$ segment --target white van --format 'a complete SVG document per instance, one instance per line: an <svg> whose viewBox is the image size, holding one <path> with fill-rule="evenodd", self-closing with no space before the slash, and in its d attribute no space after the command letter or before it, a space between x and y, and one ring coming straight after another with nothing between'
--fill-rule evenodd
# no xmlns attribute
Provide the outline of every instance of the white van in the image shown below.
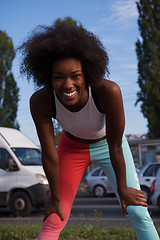
<svg viewBox="0 0 160 240"><path fill-rule="evenodd" d="M34 143L18 130L10 128L0 127L0 207L9 207L14 217L15 216L27 216L32 212L32 208L38 208L43 207L44 201L48 198L49 194L49 185L42 167L41 158L41 153L39 148Z"/></svg>

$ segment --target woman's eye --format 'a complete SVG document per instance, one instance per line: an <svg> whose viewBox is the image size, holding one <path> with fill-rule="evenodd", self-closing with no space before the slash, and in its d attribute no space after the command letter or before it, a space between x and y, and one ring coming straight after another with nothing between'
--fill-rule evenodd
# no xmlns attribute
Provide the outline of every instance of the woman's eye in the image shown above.
<svg viewBox="0 0 160 240"><path fill-rule="evenodd" d="M77 79L81 77L81 74L77 74L72 77L75 79Z"/></svg>
<svg viewBox="0 0 160 240"><path fill-rule="evenodd" d="M54 79L57 80L62 80L62 76L54 76Z"/></svg>

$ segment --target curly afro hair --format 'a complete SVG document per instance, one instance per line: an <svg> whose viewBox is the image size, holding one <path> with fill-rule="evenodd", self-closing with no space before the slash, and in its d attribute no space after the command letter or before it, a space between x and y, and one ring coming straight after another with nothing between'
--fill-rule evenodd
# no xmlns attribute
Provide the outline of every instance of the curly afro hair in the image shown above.
<svg viewBox="0 0 160 240"><path fill-rule="evenodd" d="M90 32L85 29L81 26L74 26L62 22L49 27L45 26L40 26L34 30L30 37L19 47L19 50L22 51L22 59L21 64L20 71L22 75L26 75L28 80L33 78L34 83L39 86L51 86L52 72L52 68L53 62L61 58L72 57L79 60L82 64L82 68L85 78L86 84L92 86L104 78L105 74L109 75L108 64L109 62L108 55L104 47L98 38Z"/></svg>

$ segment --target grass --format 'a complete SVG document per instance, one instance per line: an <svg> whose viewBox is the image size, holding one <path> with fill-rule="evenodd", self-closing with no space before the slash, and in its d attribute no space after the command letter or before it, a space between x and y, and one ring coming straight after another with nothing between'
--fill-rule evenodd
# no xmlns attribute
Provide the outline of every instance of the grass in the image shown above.
<svg viewBox="0 0 160 240"><path fill-rule="evenodd" d="M20 225L1 224L0 227L0 239L3 240L24 240L37 239L37 237L41 227L42 226L37 224L31 225L24 224Z"/></svg>
<svg viewBox="0 0 160 240"><path fill-rule="evenodd" d="M78 226L68 226L62 231L60 235L59 240L112 240L136 240L136 236L134 231L133 228L129 227L118 227L108 228L95 225L82 225ZM36 240L38 236L41 226L40 224L27 225L27 224L14 225L6 224L1 224L0 227L0 239L3 240ZM157 229L159 233L160 235L160 228Z"/></svg>
<svg viewBox="0 0 160 240"><path fill-rule="evenodd" d="M84 225L80 226L76 226L68 227L61 232L60 239L63 240L73 240L71 239L78 240L82 240L86 239L91 240L126 240L130 239L131 240L135 240L136 238L133 229L117 228L119 227L113 228L103 228L100 226L95 226L91 225L89 226Z"/></svg>

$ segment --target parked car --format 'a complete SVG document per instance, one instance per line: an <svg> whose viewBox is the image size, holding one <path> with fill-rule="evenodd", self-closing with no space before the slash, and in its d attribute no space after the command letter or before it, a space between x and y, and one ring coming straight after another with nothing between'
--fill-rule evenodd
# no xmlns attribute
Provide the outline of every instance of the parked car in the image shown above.
<svg viewBox="0 0 160 240"><path fill-rule="evenodd" d="M160 167L157 172L155 180L153 181L152 188L151 197L150 195L151 204L158 206L159 206L160 209Z"/></svg>
<svg viewBox="0 0 160 240"><path fill-rule="evenodd" d="M86 176L85 183L85 187L86 191L87 191L93 194L98 197L101 197L106 195L107 194L112 194L114 193L109 181L104 172L100 167L98 167L94 169Z"/></svg>
<svg viewBox="0 0 160 240"><path fill-rule="evenodd" d="M32 212L32 208L38 208L44 206L44 201L48 198L49 194L49 185L46 177L42 167L41 158L41 153L38 147L34 143L18 130L10 128L0 127L0 207L9 207L11 211L14 216L27 216Z"/></svg>
<svg viewBox="0 0 160 240"><path fill-rule="evenodd" d="M150 196L152 188L153 181L155 180L157 171L158 170L160 166L160 162L154 162L150 163L145 166L138 172L138 176L141 188L144 194L144 195L148 202L150 202Z"/></svg>

